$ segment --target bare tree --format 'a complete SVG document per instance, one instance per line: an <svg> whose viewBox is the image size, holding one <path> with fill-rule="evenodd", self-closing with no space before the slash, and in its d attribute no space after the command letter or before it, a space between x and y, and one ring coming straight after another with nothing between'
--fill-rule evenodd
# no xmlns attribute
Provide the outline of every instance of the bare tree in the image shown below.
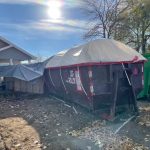
<svg viewBox="0 0 150 150"><path fill-rule="evenodd" d="M83 0L84 5L83 9L85 13L88 17L89 19L90 27L87 32L84 36L85 39L92 38L100 37L105 38L111 38L112 34L115 34L115 28L121 19L122 19L120 14L122 14L128 7L124 1L122 0Z"/></svg>
<svg viewBox="0 0 150 150"><path fill-rule="evenodd" d="M129 44L134 47L138 51L141 49L143 53L145 53L148 46L148 41L150 38L150 13L149 9L150 5L150 1L148 0L128 0L129 9L123 14L123 18L125 19L122 20L117 28L117 30L116 34L114 38L118 40L124 41L127 44Z"/></svg>

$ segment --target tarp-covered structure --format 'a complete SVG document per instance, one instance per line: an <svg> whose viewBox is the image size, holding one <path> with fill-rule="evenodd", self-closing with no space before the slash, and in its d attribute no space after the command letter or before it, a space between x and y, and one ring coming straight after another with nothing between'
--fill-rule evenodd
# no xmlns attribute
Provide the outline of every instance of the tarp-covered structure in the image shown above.
<svg viewBox="0 0 150 150"><path fill-rule="evenodd" d="M19 79L25 81L30 81L40 77L43 75L43 71L44 71L43 65L40 65L43 68L38 69L40 68L33 68L36 67L36 65L38 65L40 64L36 64L35 63L34 67L33 66L27 65L29 66L25 65L19 64L17 65L1 66L0 67L0 76L3 77L11 77Z"/></svg>
<svg viewBox="0 0 150 150"><path fill-rule="evenodd" d="M133 49L122 43L114 40L106 39L98 39L100 40L95 40L82 45L80 45L64 51L62 51L51 57L47 63L44 76L46 77L45 90L47 92L64 98L79 104L91 110L107 110L111 116L115 114L119 108L127 108L125 109L133 108L133 111L137 111L136 102L136 96L142 88L142 69L144 61L147 60L143 56Z"/></svg>
<svg viewBox="0 0 150 150"><path fill-rule="evenodd" d="M5 85L7 90L11 90L19 92L20 92L39 93L41 93L40 94L44 92L43 89L44 82L43 77L43 76L45 65L46 62L41 62L43 63L27 64L10 65L8 66L0 66L0 77L4 77L4 81L2 85L4 84Z"/></svg>

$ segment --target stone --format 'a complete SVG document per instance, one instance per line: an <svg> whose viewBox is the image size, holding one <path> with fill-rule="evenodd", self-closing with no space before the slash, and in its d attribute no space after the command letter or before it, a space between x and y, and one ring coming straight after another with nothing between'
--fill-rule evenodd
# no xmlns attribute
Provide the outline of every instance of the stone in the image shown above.
<svg viewBox="0 0 150 150"><path fill-rule="evenodd" d="M38 144L40 142L36 140L35 142L34 140L34 144Z"/></svg>

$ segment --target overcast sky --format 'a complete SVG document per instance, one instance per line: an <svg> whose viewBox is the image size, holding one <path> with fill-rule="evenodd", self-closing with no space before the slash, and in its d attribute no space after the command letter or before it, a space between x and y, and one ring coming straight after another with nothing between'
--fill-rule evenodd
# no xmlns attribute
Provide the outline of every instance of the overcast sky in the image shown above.
<svg viewBox="0 0 150 150"><path fill-rule="evenodd" d="M80 44L84 42L82 39L83 33L85 33L86 25L86 17L81 10L81 4L80 0L0 0L0 34L9 40L33 54L37 56L45 56L49 57L57 52L71 47Z"/></svg>

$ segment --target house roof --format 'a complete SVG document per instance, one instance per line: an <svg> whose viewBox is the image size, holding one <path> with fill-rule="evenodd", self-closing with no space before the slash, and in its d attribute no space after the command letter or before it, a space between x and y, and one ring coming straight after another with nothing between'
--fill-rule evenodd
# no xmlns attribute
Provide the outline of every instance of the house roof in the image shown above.
<svg viewBox="0 0 150 150"><path fill-rule="evenodd" d="M59 67L77 65L95 64L100 63L113 63L134 62L145 61L146 59L140 54L137 51L122 43L121 42L110 39L100 39L92 41L91 41L85 44L77 46L65 51L62 51L53 56L48 62L46 66L48 68L55 67Z"/></svg>
<svg viewBox="0 0 150 150"><path fill-rule="evenodd" d="M27 60L32 60L36 59L36 57L32 55L23 49L17 46L13 43L4 38L5 37L0 36L0 42L1 40L0 49L0 59L8 59L12 58L16 60L22 61ZM12 55L13 53L13 57Z"/></svg>

